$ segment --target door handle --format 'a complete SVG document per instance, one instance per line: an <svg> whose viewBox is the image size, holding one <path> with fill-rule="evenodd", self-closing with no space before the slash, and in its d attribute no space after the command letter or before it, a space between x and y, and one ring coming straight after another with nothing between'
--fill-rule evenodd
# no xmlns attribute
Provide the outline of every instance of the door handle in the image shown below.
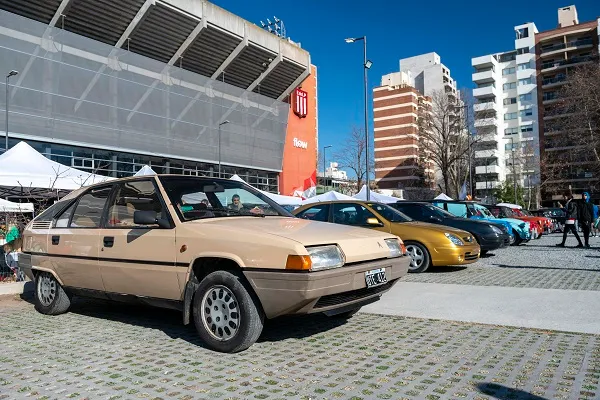
<svg viewBox="0 0 600 400"><path fill-rule="evenodd" d="M51 239L52 241L52 245L58 245L60 241L60 236L56 235L54 237L53 235Z"/></svg>
<svg viewBox="0 0 600 400"><path fill-rule="evenodd" d="M103 241L104 247L113 247L114 243L114 237L104 237Z"/></svg>

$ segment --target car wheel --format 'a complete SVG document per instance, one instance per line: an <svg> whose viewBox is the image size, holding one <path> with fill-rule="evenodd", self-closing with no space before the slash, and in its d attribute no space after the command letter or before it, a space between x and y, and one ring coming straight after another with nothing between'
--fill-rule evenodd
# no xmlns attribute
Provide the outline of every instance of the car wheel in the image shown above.
<svg viewBox="0 0 600 400"><path fill-rule="evenodd" d="M35 278L35 306L37 310L43 314L52 315L56 315L64 313L70 308L71 300L60 284L52 274L47 272L40 272Z"/></svg>
<svg viewBox="0 0 600 400"><path fill-rule="evenodd" d="M263 329L264 321L264 314L257 300L252 295L243 276L227 271L215 271L206 276L200 283L195 293L193 304L193 311L195 326L202 340L211 348L219 352L233 353L245 350L257 341Z"/></svg>
<svg viewBox="0 0 600 400"><path fill-rule="evenodd" d="M523 241L523 240L517 232L517 231L513 229L513 235L515 239L513 243L511 244L514 246L519 246Z"/></svg>
<svg viewBox="0 0 600 400"><path fill-rule="evenodd" d="M419 273L424 272L428 269L431 263L431 258L428 251L426 247L419 243L415 242L405 241L405 245L407 253L411 258L411 262L408 269L409 272Z"/></svg>

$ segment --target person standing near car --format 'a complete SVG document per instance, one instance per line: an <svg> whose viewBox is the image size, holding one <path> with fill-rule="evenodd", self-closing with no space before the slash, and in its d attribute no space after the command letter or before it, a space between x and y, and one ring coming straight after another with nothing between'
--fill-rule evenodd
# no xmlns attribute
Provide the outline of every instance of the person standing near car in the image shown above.
<svg viewBox="0 0 600 400"><path fill-rule="evenodd" d="M590 200L590 196L588 192L583 192L583 202L579 208L578 217L579 222L583 233L585 245L586 249L590 247L589 242L589 238L592 224L594 220L594 207Z"/></svg>
<svg viewBox="0 0 600 400"><path fill-rule="evenodd" d="M566 218L565 226L563 232L563 239L561 243L556 245L558 247L565 247L568 232L570 231L573 233L579 244L578 244L577 248L583 248L584 246L575 227L575 222L578 218L578 209L577 205L573 200L573 196L570 191L566 191L563 195L566 202L565 206Z"/></svg>

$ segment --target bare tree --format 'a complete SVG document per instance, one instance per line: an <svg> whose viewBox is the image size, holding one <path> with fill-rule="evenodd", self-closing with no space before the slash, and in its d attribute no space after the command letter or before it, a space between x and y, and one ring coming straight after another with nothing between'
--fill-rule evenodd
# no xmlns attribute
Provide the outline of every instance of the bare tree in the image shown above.
<svg viewBox="0 0 600 400"><path fill-rule="evenodd" d="M435 167L441 177L442 189L451 196L456 196L469 174L469 160L472 156L478 137L471 135L469 131L471 111L471 101L457 99L441 91L432 93L430 104L419 108L418 124L420 141L420 151L424 154L424 158Z"/></svg>
<svg viewBox="0 0 600 400"><path fill-rule="evenodd" d="M544 115L554 117L545 121L545 151L541 163L543 170L543 181L548 191L553 192L563 189L565 180L576 176L580 178L596 178L591 183L591 189L597 189L598 181L600 174L600 67L597 63L592 65L576 69L568 74L567 81L558 94L558 101L547 108Z"/></svg>
<svg viewBox="0 0 600 400"><path fill-rule="evenodd" d="M339 165L339 167L351 170L356 177L358 190L360 190L366 180L366 145L364 132L361 129L354 127L346 138L343 145L338 151L334 153L334 156ZM373 153L369 152L368 158L369 162L369 167L371 174L374 172L374 166Z"/></svg>

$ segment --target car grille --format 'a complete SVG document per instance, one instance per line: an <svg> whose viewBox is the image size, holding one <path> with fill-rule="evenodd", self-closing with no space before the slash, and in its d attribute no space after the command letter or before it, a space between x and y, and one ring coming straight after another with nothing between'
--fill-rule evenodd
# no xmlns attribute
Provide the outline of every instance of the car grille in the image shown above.
<svg viewBox="0 0 600 400"><path fill-rule="evenodd" d="M382 285L370 288L364 288L346 292L323 296L318 300L314 307L315 309L328 307L362 299L371 296L381 293L391 288L393 282L388 282Z"/></svg>
<svg viewBox="0 0 600 400"><path fill-rule="evenodd" d="M465 260L476 260L478 258L478 254L477 253L473 254L473 253L468 252L466 253L465 254Z"/></svg>

